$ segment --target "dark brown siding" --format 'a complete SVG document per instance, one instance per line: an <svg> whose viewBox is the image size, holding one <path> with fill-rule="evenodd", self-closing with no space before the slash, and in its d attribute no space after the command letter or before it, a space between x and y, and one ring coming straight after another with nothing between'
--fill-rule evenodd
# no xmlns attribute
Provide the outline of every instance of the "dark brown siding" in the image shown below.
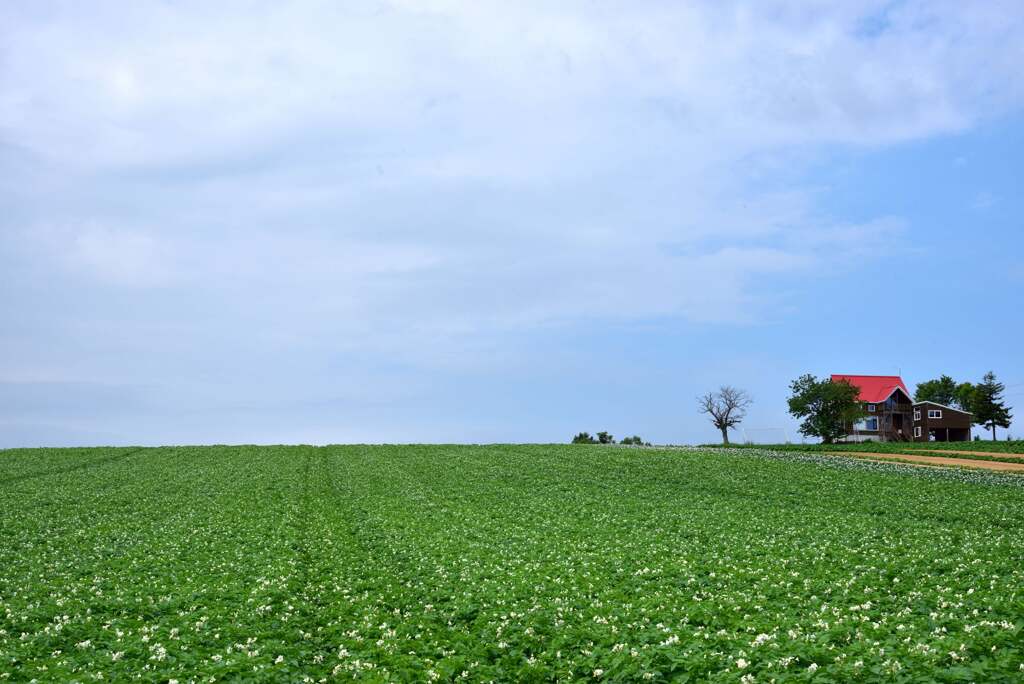
<svg viewBox="0 0 1024 684"><path fill-rule="evenodd" d="M874 404L875 412L868 412L868 404L864 404L865 418L878 417L879 427L878 432L870 431L860 431L859 435L876 437L885 441L913 440L912 401L899 389L892 396L893 402L887 406L885 402Z"/></svg>
<svg viewBox="0 0 1024 684"><path fill-rule="evenodd" d="M921 428L921 436L914 436L914 441L929 442L929 434L934 430L937 441L969 441L972 422L971 414L959 411L930 402L920 402L914 406L914 410L920 410L921 416L919 420L914 420L913 425ZM928 410L936 410L941 411L941 418L928 418Z"/></svg>

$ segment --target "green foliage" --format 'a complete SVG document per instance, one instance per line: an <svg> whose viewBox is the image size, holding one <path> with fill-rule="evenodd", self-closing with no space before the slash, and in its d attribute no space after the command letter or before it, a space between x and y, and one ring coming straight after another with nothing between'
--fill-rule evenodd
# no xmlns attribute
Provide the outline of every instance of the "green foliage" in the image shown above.
<svg viewBox="0 0 1024 684"><path fill-rule="evenodd" d="M809 454L775 454L763 450L645 449L587 446L410 446L242 447L0 451L0 681L180 681L589 681L608 682L868 681L1017 682L1024 657L1021 550L1024 546L1024 478L920 469Z"/></svg>
<svg viewBox="0 0 1024 684"><path fill-rule="evenodd" d="M617 443L614 438L609 432L602 431L597 433L596 438L592 436L587 432L578 433L572 440L572 444L603 444L608 445ZM624 445L651 446L650 442L644 442L638 435L622 439L620 443Z"/></svg>
<svg viewBox="0 0 1024 684"><path fill-rule="evenodd" d="M914 401L928 401L972 412L973 408L975 388L970 382L956 383L954 379L947 375L943 374L939 378L920 383L916 387Z"/></svg>
<svg viewBox="0 0 1024 684"><path fill-rule="evenodd" d="M819 380L810 374L806 374L791 382L791 396L788 401L789 413L802 421L799 430L805 436L817 437L826 443L831 443L847 435L850 427L864 415L857 399L859 392L857 388L844 380L833 383L830 379Z"/></svg>
<svg viewBox="0 0 1024 684"><path fill-rule="evenodd" d="M973 413L974 409L975 386L969 382L965 382L957 385L955 396L954 406L966 411Z"/></svg>
<svg viewBox="0 0 1024 684"><path fill-rule="evenodd" d="M1009 407L1005 405L1002 396L1005 386L997 381L994 373L990 371L984 375L983 381L974 387L972 402L973 421L991 431L993 440L996 440L996 427L1009 428L1012 418Z"/></svg>
<svg viewBox="0 0 1024 684"><path fill-rule="evenodd" d="M957 384L950 376L943 374L937 379L930 380L917 384L914 397L915 401L928 401L941 404L948 406L954 406L957 401Z"/></svg>

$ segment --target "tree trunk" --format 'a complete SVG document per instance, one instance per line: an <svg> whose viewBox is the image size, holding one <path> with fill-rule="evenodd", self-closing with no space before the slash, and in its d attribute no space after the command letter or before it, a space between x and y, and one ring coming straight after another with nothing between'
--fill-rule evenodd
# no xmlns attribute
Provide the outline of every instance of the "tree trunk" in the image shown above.
<svg viewBox="0 0 1024 684"><path fill-rule="evenodd" d="M721 428L722 435L723 441L723 445L729 446L728 445L730 444L728 436L728 432L727 428Z"/></svg>
<svg viewBox="0 0 1024 684"><path fill-rule="evenodd" d="M994 422L992 425L992 440L996 442L996 426Z"/></svg>

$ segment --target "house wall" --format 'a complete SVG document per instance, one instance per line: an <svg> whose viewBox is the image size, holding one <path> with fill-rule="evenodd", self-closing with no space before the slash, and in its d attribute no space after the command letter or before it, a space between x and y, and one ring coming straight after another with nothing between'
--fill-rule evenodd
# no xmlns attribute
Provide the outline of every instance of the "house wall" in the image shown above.
<svg viewBox="0 0 1024 684"><path fill-rule="evenodd" d="M873 440L878 441L909 440L913 439L913 424L912 420L913 402L902 390L898 390L891 395L893 402L891 408L887 408L885 402L874 404L875 412L869 411L869 402L862 402L865 418L877 417L879 422L879 431L858 430L856 434L851 434L846 441L864 441Z"/></svg>
<svg viewBox="0 0 1024 684"><path fill-rule="evenodd" d="M930 402L921 402L914 406L914 410L920 410L921 418L912 422L915 428L913 441L925 442L929 441L929 434L932 430L936 431L938 440L945 441L948 429L949 441L969 441L972 422L971 414L955 410ZM928 418L928 410L937 410L942 411L942 418ZM918 427L921 427L920 436L916 435Z"/></svg>

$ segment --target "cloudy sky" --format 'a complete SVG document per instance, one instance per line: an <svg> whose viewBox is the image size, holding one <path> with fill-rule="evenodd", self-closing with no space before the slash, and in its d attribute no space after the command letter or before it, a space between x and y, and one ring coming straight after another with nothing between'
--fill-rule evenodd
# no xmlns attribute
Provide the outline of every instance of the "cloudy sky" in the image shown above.
<svg viewBox="0 0 1024 684"><path fill-rule="evenodd" d="M943 372L968 381L993 368L1024 407L1024 264L1024 6L1017 2L482 2L36 2L0 4L0 446L245 442L566 441L575 431L604 429L663 442L711 441L717 434L695 411L695 396L724 382L747 388L757 401L746 425L797 435L784 410L788 382L802 372L902 373L910 385Z"/></svg>

